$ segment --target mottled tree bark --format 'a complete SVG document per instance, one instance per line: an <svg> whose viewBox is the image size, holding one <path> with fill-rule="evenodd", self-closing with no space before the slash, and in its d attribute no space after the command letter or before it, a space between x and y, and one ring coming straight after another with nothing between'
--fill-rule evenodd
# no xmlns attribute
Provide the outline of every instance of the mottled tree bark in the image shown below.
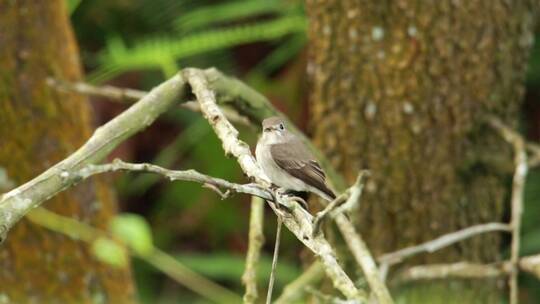
<svg viewBox="0 0 540 304"><path fill-rule="evenodd" d="M91 134L91 117L89 107L85 99L77 95L57 92L47 87L46 76L72 81L81 80L81 71L77 47L70 26L63 0L32 1L28 0L7 1L0 0L0 166L6 170L9 178L17 184L23 183L76 150ZM133 288L129 269L113 269L95 260L91 253L88 245L47 230L22 219L9 233L8 239L0 247L0 300L9 303L130 303L134 301ZM108 221L115 212L115 198L110 188L99 178L79 185L76 189L60 194L43 206L61 214L70 216L98 227L105 228Z"/></svg>
<svg viewBox="0 0 540 304"><path fill-rule="evenodd" d="M354 219L375 255L431 239L442 234L475 224L501 220L507 200L508 175L500 170L500 164L511 164L511 149L481 121L486 114L492 114L515 126L524 89L524 79L529 50L533 42L533 30L537 1L519 1L427 1L419 0L377 1L335 0L323 1L307 0L310 23L310 56L307 69L312 83L311 98L312 122L316 144L323 149L337 167L352 182L359 169L369 169L372 173L361 207ZM450 262L460 260L491 262L499 259L500 236L495 233L477 237L440 252L419 257L415 262Z"/></svg>

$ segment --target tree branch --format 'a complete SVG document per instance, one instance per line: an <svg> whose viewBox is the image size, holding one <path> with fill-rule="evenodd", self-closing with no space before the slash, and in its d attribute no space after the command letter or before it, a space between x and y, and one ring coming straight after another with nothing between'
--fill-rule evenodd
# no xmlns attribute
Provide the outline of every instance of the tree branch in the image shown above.
<svg viewBox="0 0 540 304"><path fill-rule="evenodd" d="M390 266L401 262L405 259L424 252L431 253L476 235L488 232L497 231L512 231L509 225L501 223L489 223L485 224L481 224L473 226L457 231L443 235L433 240L417 245L408 247L389 253L384 254L377 259L382 264L387 264Z"/></svg>
<svg viewBox="0 0 540 304"><path fill-rule="evenodd" d="M126 104L130 104L142 98L149 92L127 88L121 88L109 85L101 86L96 86L82 82L68 82L52 78L48 78L46 83L50 86L61 91L73 92L90 96L104 97L117 102ZM224 112L227 118L232 121L244 125L251 126L249 120L230 109L223 109ZM186 101L179 105L180 107L191 111L200 113L200 107L197 101Z"/></svg>
<svg viewBox="0 0 540 304"><path fill-rule="evenodd" d="M488 121L492 127L494 127L506 141L512 145L514 150L514 161L515 169L513 177L511 203L511 220L510 224L512 228L511 254L510 263L511 263L509 284L510 288L510 304L518 304L518 270L520 239L520 235L521 221L523 209L523 196L526 178L528 170L527 155L525 141L521 135L505 125L499 120L491 117Z"/></svg>
<svg viewBox="0 0 540 304"><path fill-rule="evenodd" d="M340 231L343 236L348 247L357 263L361 268L371 289L379 303L394 303L388 289L382 280L379 271L375 262L365 243L350 221L343 213L338 211L331 213ZM362 178L365 172L361 172L358 177L356 182L348 191L350 195L346 202L341 206L352 206L358 203L363 189Z"/></svg>
<svg viewBox="0 0 540 304"><path fill-rule="evenodd" d="M504 261L504 262L489 264L480 264L465 262L460 262L448 264L441 264L419 265L410 267L398 274L393 281L396 283L400 283L418 280L424 280L452 278L480 279L510 275L513 267L511 261ZM540 280L540 255L535 255L531 256L523 257L518 260L518 265L521 270L528 272Z"/></svg>
<svg viewBox="0 0 540 304"><path fill-rule="evenodd" d="M258 297L257 282L257 269L260 257L260 253L265 240L263 232L264 214L264 201L258 197L253 196L251 202L251 206L249 230L249 245L246 257L245 269L242 277L242 281L246 288L246 289L243 299L245 304L251 304L255 303Z"/></svg>
<svg viewBox="0 0 540 304"><path fill-rule="evenodd" d="M75 152L65 159L30 181L0 196L0 240L5 239L8 230L23 216L30 210L61 191L69 187L74 180L65 178L64 172L76 170L86 165L96 163L102 159L119 144L127 138L150 125L158 116L180 101L185 95L185 83L183 77L178 74L154 89L137 103L115 118L96 130L89 140Z"/></svg>

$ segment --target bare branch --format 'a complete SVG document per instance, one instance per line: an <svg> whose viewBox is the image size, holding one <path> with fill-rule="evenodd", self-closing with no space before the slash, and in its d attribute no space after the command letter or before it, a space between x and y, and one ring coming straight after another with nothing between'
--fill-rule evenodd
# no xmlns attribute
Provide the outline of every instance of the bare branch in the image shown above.
<svg viewBox="0 0 540 304"><path fill-rule="evenodd" d="M390 293L382 280L374 260L365 243L352 224L344 214L339 214L334 217L339 230L344 238L347 245L356 261L360 266L372 291L380 304L384 304L389 303L393 303Z"/></svg>
<svg viewBox="0 0 540 304"><path fill-rule="evenodd" d="M434 264L413 266L399 273L394 279L394 283L401 283L410 281L452 278L481 279L510 275L512 272L512 265L511 261L504 261L504 262L489 264L479 264L466 262L462 262L447 264ZM540 255L535 255L519 258L518 265L521 270L528 272L540 279Z"/></svg>
<svg viewBox="0 0 540 304"><path fill-rule="evenodd" d="M271 270L268 287L267 292L266 304L271 304L272 295L274 282L275 280L275 275L278 258L280 245L281 232L282 226L282 222L280 218L278 216L277 221L277 225L275 243L273 256Z"/></svg>
<svg viewBox="0 0 540 304"><path fill-rule="evenodd" d="M398 274L394 280L396 283L400 283L418 280L425 280L449 278L483 279L493 277L498 277L506 274L503 264L495 265L476 264L467 262L456 262L458 263L446 264L434 264L413 266Z"/></svg>
<svg viewBox="0 0 540 304"><path fill-rule="evenodd" d="M443 235L433 240L417 245L401 249L394 252L384 254L377 259L382 264L387 264L391 265L399 263L405 259L424 252L431 253L458 242L476 235L494 231L509 231L511 230L509 225L501 223L489 223L485 224L481 224L473 226L454 232Z"/></svg>
<svg viewBox="0 0 540 304"><path fill-rule="evenodd" d="M73 182L88 178L93 175L109 172L119 171L123 171L145 172L158 174L167 178L171 181L188 181L200 183L204 185L210 185L219 189L219 187L238 193L248 194L260 197L269 200L273 199L272 194L260 186L255 184L237 184L221 179L202 174L193 169L187 170L170 170L155 165L144 163L130 163L124 162L116 158L112 163L97 165L89 165L77 171L63 171L64 179L72 180ZM220 189L219 193L222 193Z"/></svg>
<svg viewBox="0 0 540 304"><path fill-rule="evenodd" d="M366 171L361 171L358 176L354 185L346 191L349 195L346 202L334 210L331 205L337 205L338 199L330 203L331 208L325 208L335 220L338 227L345 240L348 247L356 261L362 270L371 289L379 303L393 303L392 298L382 279L376 264L372 256L360 235L355 229L343 212L359 203L363 188L363 181Z"/></svg>
<svg viewBox="0 0 540 304"><path fill-rule="evenodd" d="M209 189L217 193L221 198L223 200L229 197L230 195L230 190L226 190L225 192L221 191L219 188L212 184L206 183L201 186L208 189Z"/></svg>
<svg viewBox="0 0 540 304"><path fill-rule="evenodd" d="M112 86L103 86L99 87L81 82L68 82L52 78L48 78L46 84L58 90L69 92L74 92L86 95L92 96L105 97L115 101L131 103L143 98L148 92L144 91L127 88L120 88Z"/></svg>
<svg viewBox="0 0 540 304"><path fill-rule="evenodd" d="M80 148L70 156L30 181L0 196L0 240L4 238L7 231L23 216L30 210L61 191L69 187L74 181L70 179L65 179L61 172L77 170L89 164L97 163L101 160L120 143L129 137L148 126L162 113L180 101L184 96L185 83L181 75L176 75L154 89L138 102L118 116L96 130L90 139Z"/></svg>
<svg viewBox="0 0 540 304"><path fill-rule="evenodd" d="M511 220L512 232L511 255L511 260L512 270L510 278L510 287L511 289L510 304L518 304L518 269L520 240L520 234L523 206L523 195L528 168L527 161L527 155L525 151L524 141L520 140L513 142L515 153L515 161L516 169L513 178L511 203L512 209Z"/></svg>
<svg viewBox="0 0 540 304"><path fill-rule="evenodd" d="M149 92L127 88L120 88L108 85L104 86L95 86L82 82L67 82L52 78L48 78L46 83L50 86L61 91L73 92L90 96L104 97L117 102L130 104L144 97ZM231 109L223 109L224 112L227 118L232 121L244 125L251 126L249 120ZM178 105L183 108L195 112L200 112L200 107L197 101L188 101Z"/></svg>
<svg viewBox="0 0 540 304"><path fill-rule="evenodd" d="M254 304L258 298L257 283L257 269L259 262L261 249L264 243L263 225L264 221L264 201L257 197L253 196L251 202L251 206L249 230L249 245L246 257L246 265L244 273L242 277L242 281L246 288L246 291L243 298L245 304Z"/></svg>
<svg viewBox="0 0 540 304"><path fill-rule="evenodd" d="M496 129L506 141L512 145L514 150L514 162L515 168L512 186L511 209L511 222L512 232L511 255L510 261L511 263L511 270L509 283L510 287L510 304L518 304L518 270L520 239L521 220L523 209L523 195L528 168L526 147L524 138L496 118L489 118L490 125Z"/></svg>

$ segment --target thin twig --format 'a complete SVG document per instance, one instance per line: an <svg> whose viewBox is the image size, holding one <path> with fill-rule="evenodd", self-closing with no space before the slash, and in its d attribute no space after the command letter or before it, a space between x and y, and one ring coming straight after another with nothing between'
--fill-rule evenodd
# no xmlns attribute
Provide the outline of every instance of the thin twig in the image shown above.
<svg viewBox="0 0 540 304"><path fill-rule="evenodd" d="M393 281L393 282L397 284L411 281L453 278L482 279L502 276L509 272L505 270L505 266L510 264L496 264L492 265L478 264L466 262L456 262L458 263L442 264L433 264L412 266L397 274Z"/></svg>
<svg viewBox="0 0 540 304"><path fill-rule="evenodd" d="M372 291L379 304L388 304L393 303L393 300L388 289L382 280L376 264L373 258L361 236L356 230L353 225L349 220L342 212L336 210L331 213L341 233L345 240L348 247L356 261L361 268ZM354 185L349 189L350 195L346 202L342 206L353 206L359 204L360 198L362 193L363 185L362 181L366 171L361 171Z"/></svg>
<svg viewBox="0 0 540 304"><path fill-rule="evenodd" d="M145 172L158 174L167 178L171 181L189 181L223 188L233 192L254 195L271 201L273 197L270 192L255 184L237 184L218 178L213 177L200 173L193 169L187 170L170 170L155 165L144 163L128 163L116 158L112 163L97 165L89 165L77 171L64 171L60 173L64 179L78 181L85 179L93 175L110 172L119 171Z"/></svg>
<svg viewBox="0 0 540 304"><path fill-rule="evenodd" d="M423 252L431 253L476 235L494 231L511 231L509 224L499 223L488 223L486 224L481 224L473 226L457 231L443 235L433 240L417 245L408 247L389 253L384 254L376 259L382 264L394 265L403 261L403 260Z"/></svg>
<svg viewBox="0 0 540 304"><path fill-rule="evenodd" d="M354 228L346 216L342 214L338 214L335 218L337 226L345 240L348 247L351 251L356 261L360 266L372 291L380 304L394 303L388 289L382 280L375 262L364 241Z"/></svg>
<svg viewBox="0 0 540 304"><path fill-rule="evenodd" d="M276 268L278 259L280 244L281 233L282 223L281 219L278 216L277 220L277 224L276 235L275 244L272 263L271 271L269 281L267 293L266 304L270 304L271 303L273 287L274 285Z"/></svg>
<svg viewBox="0 0 540 304"><path fill-rule="evenodd" d="M251 304L255 303L258 297L257 284L257 270L259 263L261 249L264 243L263 225L264 221L264 202L261 198L253 196L251 200L251 205L249 229L249 245L246 257L245 270L242 276L242 281L246 289L243 299L245 304Z"/></svg>
<svg viewBox="0 0 540 304"><path fill-rule="evenodd" d="M518 270L520 239L521 220L523 209L523 197L526 178L528 171L528 167L526 147L524 138L519 134L503 123L495 117L490 117L487 122L499 132L504 139L513 146L514 152L514 162L515 168L512 185L511 208L511 220L510 224L512 228L511 257L510 259L511 265L511 270L509 282L510 292L510 304L518 304ZM533 146L532 149L536 150L537 148Z"/></svg>
<svg viewBox="0 0 540 304"><path fill-rule="evenodd" d="M518 304L518 264L519 258L520 236L521 221L523 209L523 195L528 168L527 163L527 155L525 151L524 142L520 140L515 142L514 143L516 168L513 179L511 203L512 209L511 220L512 232L511 255L512 272L510 278L510 289L511 293L510 298L510 304Z"/></svg>
<svg viewBox="0 0 540 304"><path fill-rule="evenodd" d="M96 86L82 82L68 82L52 78L48 78L46 83L50 86L61 91L73 92L90 96L103 97L107 98L111 100L126 104L130 104L144 97L149 92L145 91L127 88L121 88L109 85L101 86ZM236 123L248 126L252 126L249 120L245 117L230 109L223 109L224 112L228 119ZM182 108L195 112L200 112L200 107L197 101L188 101L178 105Z"/></svg>
<svg viewBox="0 0 540 304"><path fill-rule="evenodd" d="M480 264L465 262L461 262L446 264L439 264L419 265L410 267L401 272L394 278L393 283L397 284L417 280L427 280L453 278L482 279L510 275L513 267L510 260L497 263L489 264ZM518 260L518 265L521 270L528 272L540 280L540 255L535 255L531 256L523 257Z"/></svg>

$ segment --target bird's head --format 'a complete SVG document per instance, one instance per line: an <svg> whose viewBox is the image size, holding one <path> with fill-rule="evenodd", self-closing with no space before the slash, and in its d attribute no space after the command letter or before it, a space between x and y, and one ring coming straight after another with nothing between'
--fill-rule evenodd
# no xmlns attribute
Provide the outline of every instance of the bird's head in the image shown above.
<svg viewBox="0 0 540 304"><path fill-rule="evenodd" d="M277 142L286 135L286 127L284 121L280 117L274 116L275 117L270 117L263 120L262 125L263 133L263 137L272 142Z"/></svg>

